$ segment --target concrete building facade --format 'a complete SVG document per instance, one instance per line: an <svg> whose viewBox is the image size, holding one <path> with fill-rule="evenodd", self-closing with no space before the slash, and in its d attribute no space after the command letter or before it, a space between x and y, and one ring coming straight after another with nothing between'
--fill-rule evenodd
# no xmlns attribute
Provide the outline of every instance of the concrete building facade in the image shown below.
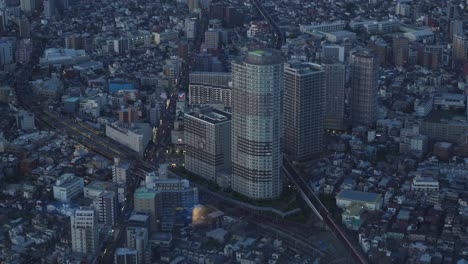
<svg viewBox="0 0 468 264"><path fill-rule="evenodd" d="M216 177L219 172L231 169L231 116L229 113L217 110L210 107L200 107L189 113L185 114L184 124L185 126L185 168L190 171L210 181L216 181Z"/></svg>
<svg viewBox="0 0 468 264"><path fill-rule="evenodd" d="M368 49L361 49L354 52L351 56L351 67L350 71L351 81L351 118L352 124L366 125L372 125L376 121L378 82L378 62L373 52Z"/></svg>
<svg viewBox="0 0 468 264"><path fill-rule="evenodd" d="M330 64L323 64L323 69L325 73L325 106L326 104L325 113L324 128L331 130L344 130L345 106L345 76L346 74L345 65L341 63L332 63Z"/></svg>
<svg viewBox="0 0 468 264"><path fill-rule="evenodd" d="M92 207L80 207L80 209L74 211L71 217L71 227L72 247L72 251L76 253L92 255L98 253L99 247L99 243L98 222L98 218L95 211Z"/></svg>
<svg viewBox="0 0 468 264"><path fill-rule="evenodd" d="M125 124L117 122L111 124L107 123L106 126L106 136L128 147L138 153L142 157L147 146L151 139L152 132L151 127L149 123L139 123Z"/></svg>
<svg viewBox="0 0 468 264"><path fill-rule="evenodd" d="M285 70L284 101L284 125L285 129L284 136L284 151L296 160L304 160L316 157L320 154L323 148L323 140L325 109L325 74L321 66L317 64L296 62L291 62L286 64Z"/></svg>
<svg viewBox="0 0 468 264"><path fill-rule="evenodd" d="M279 51L267 49L263 50L250 51L243 60L232 63L233 98L232 105L232 190L253 199L270 199L279 197L282 190L282 184L280 172L282 161L283 108L284 74L284 62Z"/></svg>

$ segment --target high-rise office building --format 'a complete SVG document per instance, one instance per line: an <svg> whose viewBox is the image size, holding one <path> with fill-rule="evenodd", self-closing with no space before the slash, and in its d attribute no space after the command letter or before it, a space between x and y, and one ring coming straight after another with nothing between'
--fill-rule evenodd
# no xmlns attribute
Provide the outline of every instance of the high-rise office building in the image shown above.
<svg viewBox="0 0 468 264"><path fill-rule="evenodd" d="M397 36L393 38L393 43L392 47L393 53L393 61L395 66L400 67L404 66L408 63L409 51L409 39L406 38L402 36Z"/></svg>
<svg viewBox="0 0 468 264"><path fill-rule="evenodd" d="M280 170L282 163L282 152L281 148L283 131L283 103L284 81L284 62L281 54L278 50L265 49L248 52L244 59L232 63L232 79L233 83L232 96L232 189L241 194L254 199L272 199L280 196L282 189Z"/></svg>
<svg viewBox="0 0 468 264"><path fill-rule="evenodd" d="M325 75L321 66L317 64L296 62L291 62L286 64L284 77L285 81L284 88L284 147L285 153L290 154L294 160L304 160L316 157L321 153L323 146L323 140L325 109Z"/></svg>
<svg viewBox="0 0 468 264"><path fill-rule="evenodd" d="M81 208L74 211L71 217L71 227L72 249L73 252L82 254L93 255L97 253L99 249L99 244L98 219L95 212L94 208L90 207L79 207Z"/></svg>
<svg viewBox="0 0 468 264"><path fill-rule="evenodd" d="M93 200L93 206L95 209L98 217L98 221L106 226L111 227L117 222L117 215L118 211L117 202L117 197L115 192L109 192L105 191Z"/></svg>
<svg viewBox="0 0 468 264"><path fill-rule="evenodd" d="M345 106L345 65L341 63L333 63L331 64L323 64L323 69L325 73L325 88L326 100L325 120L324 125L325 129L334 130L344 130Z"/></svg>
<svg viewBox="0 0 468 264"><path fill-rule="evenodd" d="M361 49L354 52L351 56L350 66L351 86L351 118L353 124L368 125L372 125L376 119L377 106L378 64L376 57L372 51L368 49Z"/></svg>
<svg viewBox="0 0 468 264"><path fill-rule="evenodd" d="M216 182L216 178L219 173L230 169L231 159L231 114L206 106L197 108L192 112L185 114L184 122L185 130L185 168L189 171L194 173L208 180Z"/></svg>
<svg viewBox="0 0 468 264"><path fill-rule="evenodd" d="M149 247L148 236L149 236L147 228L142 227L138 227L128 226L126 232L126 242L127 248L131 248L137 250L138 259L137 264L142 264L149 263L149 252L150 254Z"/></svg>

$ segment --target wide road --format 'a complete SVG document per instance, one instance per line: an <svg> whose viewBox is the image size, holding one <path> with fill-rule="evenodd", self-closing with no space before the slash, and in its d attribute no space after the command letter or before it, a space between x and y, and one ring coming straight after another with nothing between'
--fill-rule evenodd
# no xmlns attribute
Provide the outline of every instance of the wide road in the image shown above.
<svg viewBox="0 0 468 264"><path fill-rule="evenodd" d="M117 228L119 231L114 240L111 244L107 246L102 254L99 258L98 263L103 263L105 264L113 262L115 250L120 247L124 247L128 216L133 209L133 195L135 191L140 185L141 180L145 180L145 174L148 172L154 171L163 160L166 148L165 141L170 134L171 126L170 127L171 119L169 112L175 105L175 99L173 104L172 101L162 116L162 125L158 128L154 144L146 151L143 159L136 159L132 165L131 176L129 183L129 188L124 206L121 210L120 220L118 222Z"/></svg>
<svg viewBox="0 0 468 264"><path fill-rule="evenodd" d="M316 211L318 212L323 220L322 220L328 227L345 245L349 250L354 259L359 263L366 264L368 263L366 258L362 254L351 242L339 224L337 224L331 214L316 195L310 186L298 172L297 172L288 158L284 157L283 160L283 172L296 186L300 191L304 193L311 202Z"/></svg>

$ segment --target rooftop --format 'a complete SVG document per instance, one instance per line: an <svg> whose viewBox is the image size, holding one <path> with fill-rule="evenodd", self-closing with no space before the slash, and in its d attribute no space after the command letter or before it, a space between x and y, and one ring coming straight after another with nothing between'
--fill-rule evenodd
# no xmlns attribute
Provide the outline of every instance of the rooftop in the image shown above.
<svg viewBox="0 0 468 264"><path fill-rule="evenodd" d="M119 255L136 254L137 254L137 253L136 249L128 248L118 248L117 247L115 255Z"/></svg>
<svg viewBox="0 0 468 264"><path fill-rule="evenodd" d="M148 220L149 219L149 215L144 214L140 213L134 213L129 217L129 221L142 222L144 222Z"/></svg>
<svg viewBox="0 0 468 264"><path fill-rule="evenodd" d="M193 117L207 122L213 124L217 124L229 121L231 120L231 114L209 107L202 107L194 109L194 111L187 114L188 115Z"/></svg>
<svg viewBox="0 0 468 264"><path fill-rule="evenodd" d="M75 184L75 183L80 181L83 182L83 178L79 177L76 177L74 174L70 173L65 173L57 179L55 186L61 187L63 188L67 188Z"/></svg>
<svg viewBox="0 0 468 264"><path fill-rule="evenodd" d="M357 216L361 215L362 212L365 211L365 207L362 203L356 202L358 203L352 203L346 208L345 213L348 215L353 216Z"/></svg>
<svg viewBox="0 0 468 264"><path fill-rule="evenodd" d="M115 187L115 183L111 182L97 181L93 181L84 188L86 188L90 189L103 190L107 190L111 189Z"/></svg>
<svg viewBox="0 0 468 264"><path fill-rule="evenodd" d="M382 195L377 193L367 192L358 191L352 190L343 190L335 197L338 199L367 202L375 202L379 199L380 199Z"/></svg>
<svg viewBox="0 0 468 264"><path fill-rule="evenodd" d="M145 188L137 188L135 192L135 198L142 199L155 199L158 192L154 190L152 190Z"/></svg>
<svg viewBox="0 0 468 264"><path fill-rule="evenodd" d="M255 51L250 51L253 53L257 55L264 55L265 53L265 51L263 50L253 50Z"/></svg>
<svg viewBox="0 0 468 264"><path fill-rule="evenodd" d="M70 103L74 103L78 101L79 101L79 97L69 97L65 99L64 102Z"/></svg>
<svg viewBox="0 0 468 264"><path fill-rule="evenodd" d="M130 124L117 121L118 122L110 123L112 124L107 123L107 126L109 126L123 133L133 132L134 133L140 135L144 134L146 131L150 129L150 124L148 123L132 123Z"/></svg>
<svg viewBox="0 0 468 264"><path fill-rule="evenodd" d="M168 241L172 240L172 234L167 232L155 232L157 233L153 233L151 237L151 240Z"/></svg>
<svg viewBox="0 0 468 264"><path fill-rule="evenodd" d="M285 68L285 72L292 72L296 74L304 75L309 74L322 72L322 67L318 64L303 62L296 61L292 61L292 62L287 63Z"/></svg>
<svg viewBox="0 0 468 264"><path fill-rule="evenodd" d="M248 64L257 65L267 65L282 64L284 61L283 57L280 51L279 50L271 49L259 49L248 52L248 53L243 62Z"/></svg>
<svg viewBox="0 0 468 264"><path fill-rule="evenodd" d="M327 34L339 37L349 36L356 35L355 33L350 31L344 30L339 30L341 31L336 31L328 33Z"/></svg>

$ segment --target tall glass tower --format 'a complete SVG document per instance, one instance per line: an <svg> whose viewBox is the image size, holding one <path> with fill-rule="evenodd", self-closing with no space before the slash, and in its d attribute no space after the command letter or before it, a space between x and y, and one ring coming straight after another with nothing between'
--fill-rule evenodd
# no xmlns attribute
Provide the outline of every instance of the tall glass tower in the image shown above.
<svg viewBox="0 0 468 264"><path fill-rule="evenodd" d="M281 196L282 186L280 171L282 162L282 153L281 149L283 129L283 111L284 63L281 53L276 50L264 49L251 51L241 60L232 63L232 79L233 83L232 94L232 178L231 185L233 190L252 199L272 199Z"/></svg>

